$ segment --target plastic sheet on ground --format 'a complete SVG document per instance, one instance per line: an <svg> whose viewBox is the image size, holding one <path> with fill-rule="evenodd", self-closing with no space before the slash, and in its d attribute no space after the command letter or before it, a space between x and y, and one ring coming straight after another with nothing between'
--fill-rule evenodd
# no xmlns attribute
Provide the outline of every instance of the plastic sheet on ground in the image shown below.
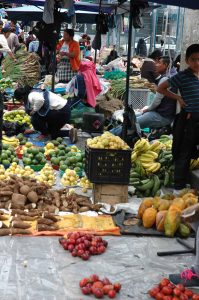
<svg viewBox="0 0 199 300"><path fill-rule="evenodd" d="M2 237L0 245L0 261L1 267L0 278L0 287L1 299L6 300L90 300L95 298L82 295L79 288L79 282L82 278L90 275L96 273L101 277L107 277L114 282L121 282L122 288L116 299L119 300L146 300L152 299L147 296L147 290L153 285L160 281L162 277L167 276L171 273L182 271L185 267L189 267L193 264L194 258L192 255L157 257L157 251L174 250L181 250L184 248L177 243L175 239L131 237L107 237L105 238L109 243L107 250L103 255L93 256L86 262L78 258L73 257L59 245L58 238L50 237L45 238L41 237L36 238L32 237ZM188 240L193 244L193 239Z"/></svg>

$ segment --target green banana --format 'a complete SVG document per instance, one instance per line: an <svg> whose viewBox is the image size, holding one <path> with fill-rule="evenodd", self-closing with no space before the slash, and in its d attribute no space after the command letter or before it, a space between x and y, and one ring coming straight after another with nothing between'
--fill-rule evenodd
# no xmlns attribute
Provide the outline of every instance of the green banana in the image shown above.
<svg viewBox="0 0 199 300"><path fill-rule="evenodd" d="M133 182L132 184L136 189L138 185L139 186L141 184L140 181L135 181L137 182Z"/></svg>
<svg viewBox="0 0 199 300"><path fill-rule="evenodd" d="M140 178L140 174L139 174L136 172L132 171L131 173L130 171L130 178Z"/></svg>
<svg viewBox="0 0 199 300"><path fill-rule="evenodd" d="M165 188L168 184L170 179L170 176L168 172L165 172L164 184Z"/></svg>
<svg viewBox="0 0 199 300"><path fill-rule="evenodd" d="M152 188L154 184L153 178L150 179L141 181L142 184L138 186L137 185L137 189L140 191L145 191Z"/></svg>
<svg viewBox="0 0 199 300"><path fill-rule="evenodd" d="M153 176L154 182L154 183L152 191L152 196L154 197L159 189L160 187L160 180L158 176L156 175Z"/></svg>
<svg viewBox="0 0 199 300"><path fill-rule="evenodd" d="M138 178L130 178L130 183L133 184L135 183L135 185L138 181L140 184L140 182Z"/></svg>

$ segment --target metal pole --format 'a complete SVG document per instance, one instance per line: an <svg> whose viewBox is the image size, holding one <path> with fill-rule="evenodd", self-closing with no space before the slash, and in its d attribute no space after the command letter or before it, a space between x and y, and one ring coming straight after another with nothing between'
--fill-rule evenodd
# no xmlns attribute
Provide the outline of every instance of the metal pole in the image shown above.
<svg viewBox="0 0 199 300"><path fill-rule="evenodd" d="M94 62L96 65L97 55L97 49L95 49L95 53ZM99 15L101 11L102 0L100 0L99 5Z"/></svg>
<svg viewBox="0 0 199 300"><path fill-rule="evenodd" d="M55 77L56 63L56 45L52 52L52 64L53 68L52 73L52 92L54 92L55 84Z"/></svg>
<svg viewBox="0 0 199 300"><path fill-rule="evenodd" d="M132 36L133 20L132 16L133 12L133 0L130 0L130 8L129 19L129 23L128 42L128 47L127 62L126 81L126 87L125 100L124 104L125 106L124 111L124 115L122 131L122 137L125 141L127 139L127 135L128 117L128 107L129 89L129 82L130 74L131 56L131 52Z"/></svg>

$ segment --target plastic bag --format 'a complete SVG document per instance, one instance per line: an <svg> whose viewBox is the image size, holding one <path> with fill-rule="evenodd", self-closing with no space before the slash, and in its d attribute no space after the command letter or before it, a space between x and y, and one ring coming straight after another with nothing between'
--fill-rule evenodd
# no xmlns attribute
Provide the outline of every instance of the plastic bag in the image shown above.
<svg viewBox="0 0 199 300"><path fill-rule="evenodd" d="M83 113L88 112L95 112L95 109L89 106L88 106L81 102L79 102L71 111L71 118L70 122L76 124L84 123L83 122Z"/></svg>

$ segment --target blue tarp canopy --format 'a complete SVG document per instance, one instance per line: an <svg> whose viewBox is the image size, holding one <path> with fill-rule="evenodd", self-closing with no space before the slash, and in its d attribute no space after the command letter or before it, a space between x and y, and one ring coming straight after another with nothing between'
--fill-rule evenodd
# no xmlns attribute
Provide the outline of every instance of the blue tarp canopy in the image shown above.
<svg viewBox="0 0 199 300"><path fill-rule="evenodd" d="M153 1L149 1L149 2L153 2L161 4L177 6L179 6L194 9L199 9L199 0L157 0ZM34 5L39 5L43 6L45 2L45 0L6 0L7 3L23 4ZM95 8L95 4L87 3L85 3L86 6L90 5L89 4ZM96 8L97 7L100 5L96 4ZM144 0L139 0L142 1L146 1ZM80 3L79 1L78 5ZM104 7L104 5L101 6ZM76 2L75 4L77 4ZM79 7L78 9L80 9ZM97 13L97 10L96 11Z"/></svg>
<svg viewBox="0 0 199 300"><path fill-rule="evenodd" d="M6 9L9 19L27 22L32 21L41 21L43 16L43 11L44 7L38 6L21 6L23 7L18 7L14 8ZM95 23L96 15L99 13L95 12L92 12L79 10L78 11L76 7L76 19L77 23L84 24L84 23L93 24ZM71 19L72 18L67 15L67 10L65 9L60 9L60 11L64 17L64 21L68 23L71 23Z"/></svg>
<svg viewBox="0 0 199 300"><path fill-rule="evenodd" d="M75 7L75 10L87 11L94 12L99 12L99 4L90 3L86 2L76 2L74 3ZM34 5L39 6L44 6L45 0L6 0L6 4L7 3L13 4L11 3L18 4ZM111 13L113 10L115 6L116 5L104 4L101 6L101 10L105 13Z"/></svg>

